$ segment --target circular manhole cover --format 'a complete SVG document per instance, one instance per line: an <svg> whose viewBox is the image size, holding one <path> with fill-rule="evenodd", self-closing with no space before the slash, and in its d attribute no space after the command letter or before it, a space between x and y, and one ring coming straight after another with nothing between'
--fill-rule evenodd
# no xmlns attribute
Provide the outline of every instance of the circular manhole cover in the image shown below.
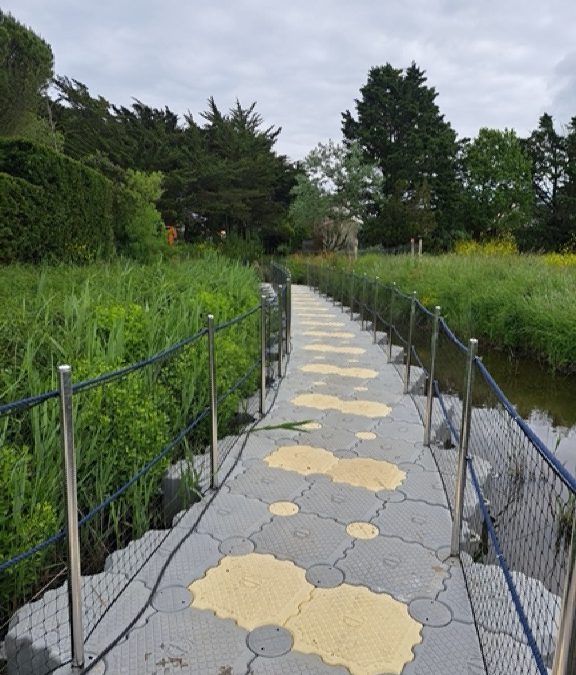
<svg viewBox="0 0 576 675"><path fill-rule="evenodd" d="M344 580L344 575L341 570L333 566L325 564L320 564L310 567L306 572L306 580L313 585L319 588L333 588L342 584Z"/></svg>
<svg viewBox="0 0 576 675"><path fill-rule="evenodd" d="M293 639L291 633L284 628L274 625L267 625L265 626L257 627L248 634L247 643L250 650L255 654L260 656L272 658L281 656L289 652L293 644Z"/></svg>
<svg viewBox="0 0 576 675"><path fill-rule="evenodd" d="M452 613L448 606L439 601L427 598L418 598L409 603L409 612L412 617L424 625L439 627L447 625L452 619Z"/></svg>
<svg viewBox="0 0 576 675"><path fill-rule="evenodd" d="M180 586L169 586L159 589L154 595L151 604L157 611L170 613L180 611L190 606L192 601L192 596L186 587Z"/></svg>

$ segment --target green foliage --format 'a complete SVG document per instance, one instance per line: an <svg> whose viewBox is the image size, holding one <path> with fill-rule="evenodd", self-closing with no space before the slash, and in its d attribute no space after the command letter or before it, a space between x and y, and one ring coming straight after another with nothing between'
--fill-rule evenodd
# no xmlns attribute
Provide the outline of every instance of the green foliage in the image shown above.
<svg viewBox="0 0 576 675"><path fill-rule="evenodd" d="M356 101L357 119L347 110L343 115L343 133L347 142L357 141L366 157L378 165L382 173L382 201L374 203L375 216L369 243L392 245L400 240L404 243L418 227L425 226L425 231L420 230L420 234L432 233L442 220L451 218L450 207L456 188L456 159L457 151L456 134L442 116L436 103L437 92L426 84L425 73L413 63L405 71L393 68L390 64L370 69L367 82L360 90L361 98ZM378 226L381 219L386 230L390 230L395 218L399 213L404 217L396 225L396 241L391 242L387 231L378 239ZM426 212L424 223L417 223L422 211Z"/></svg>
<svg viewBox="0 0 576 675"><path fill-rule="evenodd" d="M465 175L465 197L469 215L469 229L477 239L481 236L492 237L508 234L513 234L530 223L533 210L533 197L530 160L525 153L515 133L510 130L500 130L482 128L477 137L466 149L464 157Z"/></svg>
<svg viewBox="0 0 576 675"><path fill-rule="evenodd" d="M3 266L0 270L0 401L14 400L56 387L56 364L72 363L74 382L104 374L161 351L204 328L209 311L220 324L254 307L259 303L258 280L253 270L212 253L201 259L144 265L120 263L79 266ZM77 453L80 514L84 514L105 500L161 451L209 403L206 337L171 354L168 358L116 380L82 390L74 396L75 438ZM0 420L0 478L4 487L0 498L0 551L5 558L15 555L55 533L62 524L62 473L57 400L51 400L27 412L13 414ZM83 566L87 573L99 571L108 553L152 527L164 527L159 483L166 466L208 445L207 426L197 428L111 505L81 529ZM258 359L258 313L217 334L218 395L234 385ZM6 608L17 604L44 580L41 570L59 560L53 546L49 551L15 567L0 585L0 603ZM240 398L254 390L254 377L220 406L220 433L233 429Z"/></svg>
<svg viewBox="0 0 576 675"><path fill-rule="evenodd" d="M416 290L422 303L432 309L439 304L450 327L462 338L476 337L497 347L521 354L525 353L539 358L553 370L564 372L576 372L576 341L573 327L576 322L576 265L559 265L545 256L513 254L508 245L496 247L491 254L486 247L477 254L460 255L454 254L414 259L410 256L389 256L367 255L360 257L354 266L355 271L379 277L385 284L394 282L406 293ZM303 258L296 258L295 272L305 273ZM335 264L345 264L341 259Z"/></svg>
<svg viewBox="0 0 576 675"><path fill-rule="evenodd" d="M35 470L30 451L26 446L16 447L4 444L0 449L0 483L2 487L0 494L0 559L7 560L30 547L31 542L40 542L55 533L61 523L53 505L34 494L32 476ZM0 606L15 609L14 598L31 584L39 586L42 579L42 570L50 556L50 551L45 550L34 555L18 565L5 571L0 578Z"/></svg>
<svg viewBox="0 0 576 675"><path fill-rule="evenodd" d="M50 46L28 28L22 25L10 15L0 10L0 102L0 136L13 136L21 134L34 126L41 95L49 83L53 70L53 56Z"/></svg>
<svg viewBox="0 0 576 675"><path fill-rule="evenodd" d="M0 237L3 262L37 262L44 259L84 262L111 255L114 249L112 224L113 185L99 173L45 147L37 146L27 141L0 139Z"/></svg>

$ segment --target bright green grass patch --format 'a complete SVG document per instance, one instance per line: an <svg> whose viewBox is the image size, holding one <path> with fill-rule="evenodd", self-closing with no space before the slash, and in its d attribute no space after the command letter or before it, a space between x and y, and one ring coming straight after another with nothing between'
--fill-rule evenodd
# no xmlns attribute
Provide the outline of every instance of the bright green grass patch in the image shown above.
<svg viewBox="0 0 576 675"><path fill-rule="evenodd" d="M451 328L462 338L476 337L498 347L535 356L545 362L553 369L569 372L576 371L576 265L571 264L573 255L555 256L520 255L506 252L491 255L484 252L480 255L468 254L464 255L450 254L434 257L389 256L369 255L359 257L353 266L355 271L377 277L386 283L396 282L400 290L409 293L415 290L421 302L431 310L436 304L441 306L443 315ZM305 258L297 256L291 259L291 267L295 277L305 281ZM351 267L351 263L343 257L309 259L316 262L343 267Z"/></svg>
<svg viewBox="0 0 576 675"><path fill-rule="evenodd" d="M0 268L0 404L57 388L57 364L71 363L75 383L144 359L200 331L206 324L206 314L213 313L217 324L232 319L259 304L258 278L254 270L213 254L195 261L173 261L148 265L119 262L107 265L43 267L13 266ZM85 515L131 478L207 406L209 399L206 338L182 348L165 360L110 383L74 395L75 434L80 515ZM63 526L63 492L58 403L54 398L30 410L0 417L0 560L6 560L47 538ZM197 428L120 499L81 529L84 571L100 571L106 554L152 527L164 527L159 480L168 465L206 446L207 423ZM259 313L216 335L219 395L235 384L259 359ZM15 607L47 581L60 564L62 551L54 546L0 575L0 625L8 616L1 614ZM256 388L256 374L223 403L219 423L220 436L232 431L240 400Z"/></svg>

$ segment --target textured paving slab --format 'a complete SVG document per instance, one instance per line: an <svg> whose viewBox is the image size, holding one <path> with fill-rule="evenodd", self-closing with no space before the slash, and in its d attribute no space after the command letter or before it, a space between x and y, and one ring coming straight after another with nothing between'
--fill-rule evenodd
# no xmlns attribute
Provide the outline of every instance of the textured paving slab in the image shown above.
<svg viewBox="0 0 576 675"><path fill-rule="evenodd" d="M173 613L157 613L151 617L144 627L131 632L126 643L122 643L105 657L107 672L115 675L134 674L162 674L183 673L198 675L247 672L249 662L255 657L246 644L247 632L241 629L233 622L220 619L210 612L201 611L189 607L181 611Z"/></svg>
<svg viewBox="0 0 576 675"><path fill-rule="evenodd" d="M265 523L271 521L271 514L266 504L257 499L253 499L237 494L220 493L215 499L211 506L197 527L197 532L209 534L221 541L233 536L248 536L259 529Z"/></svg>
<svg viewBox="0 0 576 675"><path fill-rule="evenodd" d="M256 658L252 663L248 675L349 675L350 671L346 668L328 665L318 657L314 655L302 654L294 651L277 658Z"/></svg>
<svg viewBox="0 0 576 675"><path fill-rule="evenodd" d="M236 478L229 484L230 492L234 494L241 494L270 503L278 501L292 501L304 491L308 486L303 475L296 473L268 467L264 463L251 466L241 475Z"/></svg>
<svg viewBox="0 0 576 675"><path fill-rule="evenodd" d="M383 535L398 537L407 542L415 542L434 550L438 549L450 540L452 523L449 510L445 507L407 500L399 503L390 503L372 521L380 530Z"/></svg>
<svg viewBox="0 0 576 675"><path fill-rule="evenodd" d="M344 571L346 582L366 586L377 592L385 592L402 601L408 602L418 597L435 597L443 587L443 581L448 573L447 567L439 561L434 552L418 544L404 542L399 539L380 536L371 540L356 540L353 547L347 551L343 559L338 561L337 566Z"/></svg>
<svg viewBox="0 0 576 675"><path fill-rule="evenodd" d="M274 518L271 523L263 526L261 531L251 537L255 544L256 552L269 553L280 559L290 560L303 567L307 567L321 563L334 563L350 545L352 540L347 534L344 526L332 520L305 513L299 513L288 518L278 517Z"/></svg>
<svg viewBox="0 0 576 675"><path fill-rule="evenodd" d="M309 490L295 500L303 512L314 513L319 513L345 524L358 520L369 520L374 517L383 506L383 502L372 491L362 487L357 487L343 483L335 483L329 479L313 481Z"/></svg>

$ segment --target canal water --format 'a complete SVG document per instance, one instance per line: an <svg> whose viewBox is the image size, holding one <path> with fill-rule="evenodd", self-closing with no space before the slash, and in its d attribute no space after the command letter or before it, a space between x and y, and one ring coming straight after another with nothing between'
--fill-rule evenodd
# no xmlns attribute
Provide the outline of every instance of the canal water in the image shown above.
<svg viewBox="0 0 576 675"><path fill-rule="evenodd" d="M535 360L525 359L510 359L497 350L482 353L484 363L509 400L540 438L573 475L576 475L576 376L553 375Z"/></svg>

